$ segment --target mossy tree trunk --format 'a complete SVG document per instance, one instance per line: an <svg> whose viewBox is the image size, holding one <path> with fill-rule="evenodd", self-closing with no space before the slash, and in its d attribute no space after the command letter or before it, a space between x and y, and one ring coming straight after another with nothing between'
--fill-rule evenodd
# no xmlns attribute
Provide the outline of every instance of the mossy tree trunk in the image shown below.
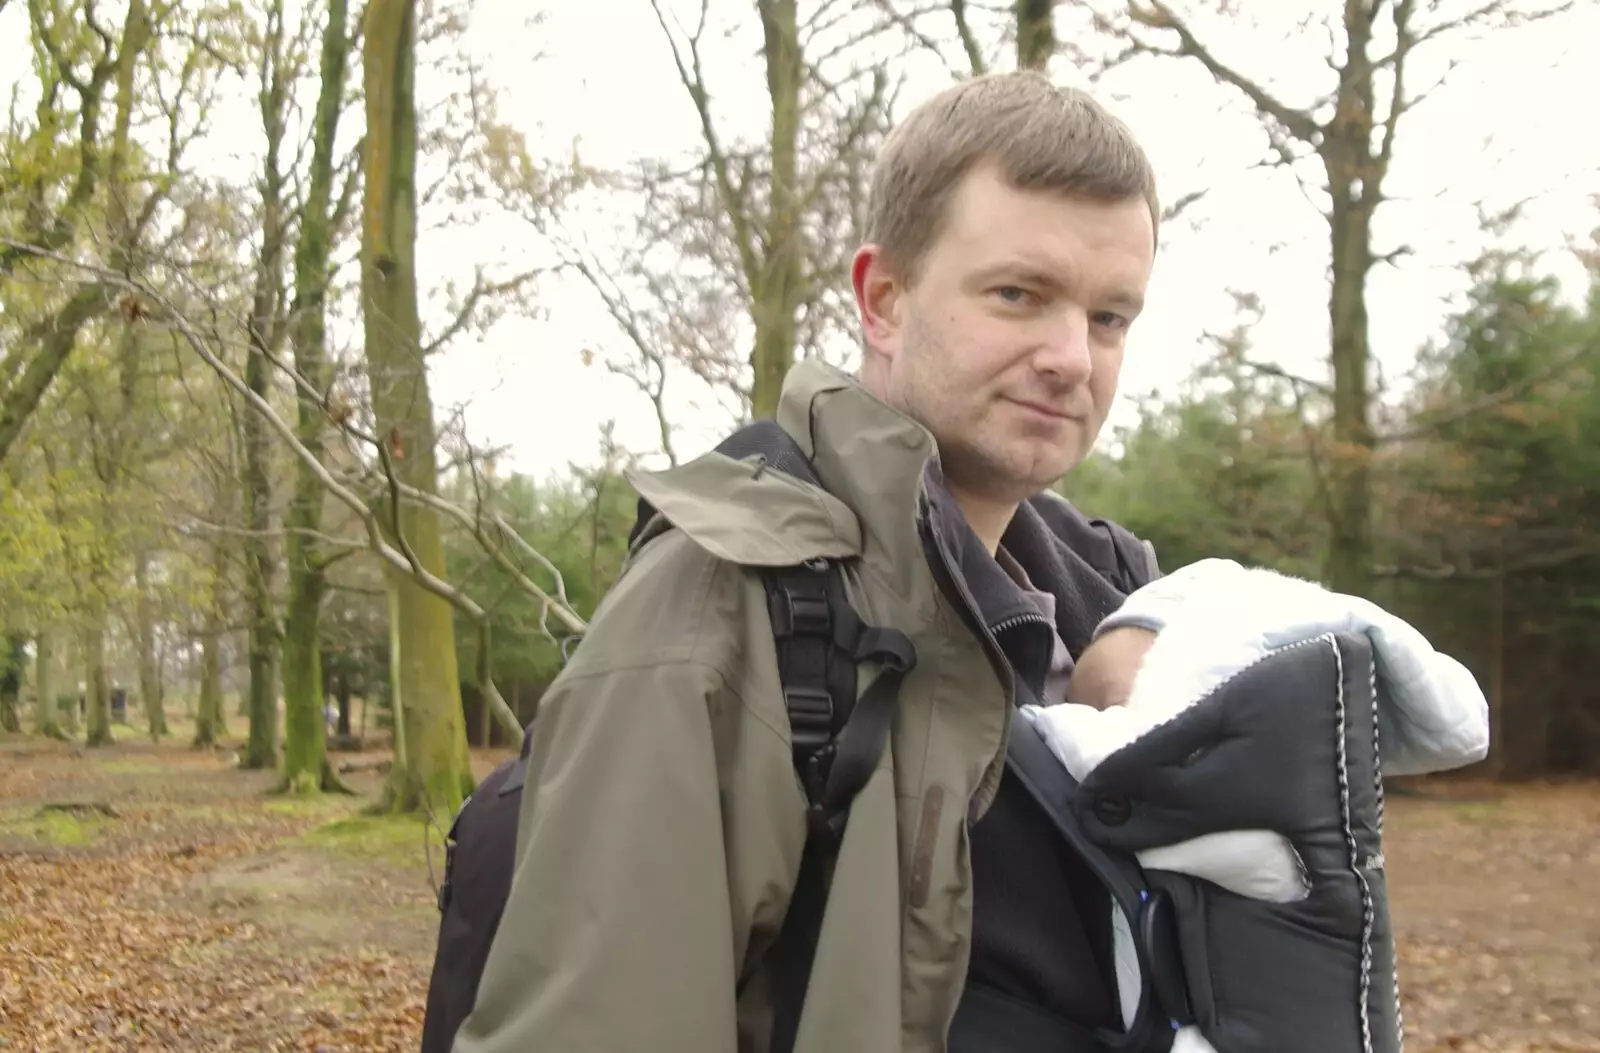
<svg viewBox="0 0 1600 1053"><path fill-rule="evenodd" d="M251 734L242 766L256 770L277 767L277 667L280 633L272 594L278 563L269 540L272 523L272 488L269 465L271 451L264 419L252 411L240 417L244 458L242 488L249 531L246 540L246 603L249 614L247 703ZM287 99L294 70L285 68L284 2L277 0L267 10L261 41L259 102L264 134L264 156L261 177L261 244L255 272L244 381L251 391L266 399L270 394L269 358L275 355L283 338L280 292L283 280L285 244L285 176L280 159L286 135Z"/></svg>
<svg viewBox="0 0 1600 1053"><path fill-rule="evenodd" d="M211 630L214 625L208 618L208 629L202 641L201 669L199 693L199 702L193 746L202 748L214 745L219 739L223 712L220 642L219 636Z"/></svg>
<svg viewBox="0 0 1600 1053"><path fill-rule="evenodd" d="M158 741L168 733L164 707L163 686L156 654L154 625L155 617L154 606L148 581L150 559L148 553L141 551L135 556L135 600L140 694L146 713L148 729L152 740Z"/></svg>
<svg viewBox="0 0 1600 1053"><path fill-rule="evenodd" d="M1015 10L1018 68L1045 71L1056 49L1056 41L1053 22L1054 0L1016 0Z"/></svg>
<svg viewBox="0 0 1600 1053"><path fill-rule="evenodd" d="M401 482L422 492L437 493L435 437L419 315L415 265L416 225L415 0L370 0L366 12L364 59L366 116L365 175L361 275L366 361L378 433L384 439L384 464ZM473 784L465 736L451 606L410 578L391 569L393 663L396 670L396 753L382 805L393 810L427 809L438 815L453 815ZM445 575L441 524L435 511L407 502L383 511L393 542L434 575Z"/></svg>
<svg viewBox="0 0 1600 1053"><path fill-rule="evenodd" d="M0 654L0 730L14 735L22 732L21 697L27 661L27 637L13 633L4 637L3 650Z"/></svg>
<svg viewBox="0 0 1600 1053"><path fill-rule="evenodd" d="M55 671L56 655L54 649L55 631L46 626L38 632L35 642L36 729L39 734L60 740L65 737L61 724L57 698Z"/></svg>
<svg viewBox="0 0 1600 1053"><path fill-rule="evenodd" d="M103 611L90 614L90 623L83 632L82 656L84 665L86 702L86 746L97 747L113 745L114 739L111 729L109 686L105 666L105 624Z"/></svg>
<svg viewBox="0 0 1600 1053"><path fill-rule="evenodd" d="M213 547L211 597L207 608L202 640L199 700L193 744L196 748L208 747L217 743L226 733L221 670L221 640L227 621L226 550L220 542Z"/></svg>
<svg viewBox="0 0 1600 1053"><path fill-rule="evenodd" d="M321 525L324 490L311 466L299 460L288 517L287 558L288 592L282 660L286 727L285 776L296 789L344 790L327 760L320 650L320 615L326 587L327 556L314 538ZM344 102L349 50L347 0L329 0L320 56L320 82L307 193L294 258L294 298L290 313L290 336L296 369L317 391L325 394L332 379L325 350L326 302L330 254L336 220L333 201L335 139ZM322 407L303 395L297 402L297 439L312 456L322 461L328 418Z"/></svg>

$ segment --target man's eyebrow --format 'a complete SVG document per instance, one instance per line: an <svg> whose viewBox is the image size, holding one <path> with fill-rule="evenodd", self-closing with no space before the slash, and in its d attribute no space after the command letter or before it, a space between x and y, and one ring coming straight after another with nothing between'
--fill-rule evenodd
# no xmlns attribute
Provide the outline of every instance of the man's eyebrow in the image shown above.
<svg viewBox="0 0 1600 1053"><path fill-rule="evenodd" d="M1111 294L1104 300L1109 306L1121 308L1131 314L1137 315L1142 311L1145 305L1144 297L1138 293L1126 291L1122 291Z"/></svg>
<svg viewBox="0 0 1600 1053"><path fill-rule="evenodd" d="M1026 260L1018 259L1009 259L982 267L974 272L972 279L976 284L986 284L1004 279L1054 288L1059 288L1062 284L1059 279L1050 274L1048 268Z"/></svg>
<svg viewBox="0 0 1600 1053"><path fill-rule="evenodd" d="M999 261L982 267L973 272L970 280L974 285L985 286L998 281L1013 281L1054 290L1062 288L1063 282L1051 273L1049 268L1029 260L1017 258ZM1131 315L1138 315L1145 307L1145 297L1136 291L1123 289L1113 292L1099 300L1105 307L1123 310Z"/></svg>

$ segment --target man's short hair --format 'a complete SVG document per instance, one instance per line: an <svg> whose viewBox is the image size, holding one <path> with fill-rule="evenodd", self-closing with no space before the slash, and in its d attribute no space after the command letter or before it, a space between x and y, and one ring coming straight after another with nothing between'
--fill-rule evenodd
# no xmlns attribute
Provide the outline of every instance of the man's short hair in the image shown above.
<svg viewBox="0 0 1600 1053"><path fill-rule="evenodd" d="M927 253L943 229L952 196L968 172L981 164L993 164L1007 183L1021 190L1044 190L1110 203L1141 197L1148 204L1154 228L1159 229L1160 211L1152 165L1126 125L1083 91L1055 85L1034 70L983 75L960 82L921 104L889 134L876 162L870 188L865 235L868 242L877 244L901 279L914 282Z"/></svg>

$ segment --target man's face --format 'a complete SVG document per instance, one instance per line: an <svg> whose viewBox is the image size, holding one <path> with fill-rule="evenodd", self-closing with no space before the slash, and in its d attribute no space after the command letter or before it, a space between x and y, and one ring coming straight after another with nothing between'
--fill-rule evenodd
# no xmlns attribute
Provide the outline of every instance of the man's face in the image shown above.
<svg viewBox="0 0 1600 1053"><path fill-rule="evenodd" d="M942 235L930 248L914 283L905 285L873 245L857 254L854 276L868 344L883 357L862 378L875 395L921 422L937 440L946 483L960 496L996 505L1014 505L1050 486L1089 454L1115 396L1128 327L1141 308L1153 265L1153 227L1146 202L1138 197L1112 204L1012 188L988 166L973 170L952 198Z"/></svg>

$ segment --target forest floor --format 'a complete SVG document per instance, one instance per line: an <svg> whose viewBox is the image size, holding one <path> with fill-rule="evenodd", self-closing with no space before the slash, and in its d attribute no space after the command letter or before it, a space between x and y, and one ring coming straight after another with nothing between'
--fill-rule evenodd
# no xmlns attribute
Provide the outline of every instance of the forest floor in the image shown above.
<svg viewBox="0 0 1600 1053"><path fill-rule="evenodd" d="M419 820L366 816L382 777L371 768L344 776L363 796L298 800L270 796L273 775L238 770L231 749L187 749L190 728L177 721L175 738L157 747L124 725L113 748L95 750L33 738L0 738L0 1050L88 1053L101 1050L408 1051L417 1049L437 924L433 887L442 869L442 832ZM1593 891L1600 868L1600 783L1500 787L1435 782L1416 795L1390 797L1386 850L1400 946L1407 1049L1415 1053L1454 1050L1502 1053L1600 1053L1600 897ZM494 750L473 755L480 778L507 754ZM335 754L338 763L377 764L384 752ZM115 814L55 806L107 804Z"/></svg>

